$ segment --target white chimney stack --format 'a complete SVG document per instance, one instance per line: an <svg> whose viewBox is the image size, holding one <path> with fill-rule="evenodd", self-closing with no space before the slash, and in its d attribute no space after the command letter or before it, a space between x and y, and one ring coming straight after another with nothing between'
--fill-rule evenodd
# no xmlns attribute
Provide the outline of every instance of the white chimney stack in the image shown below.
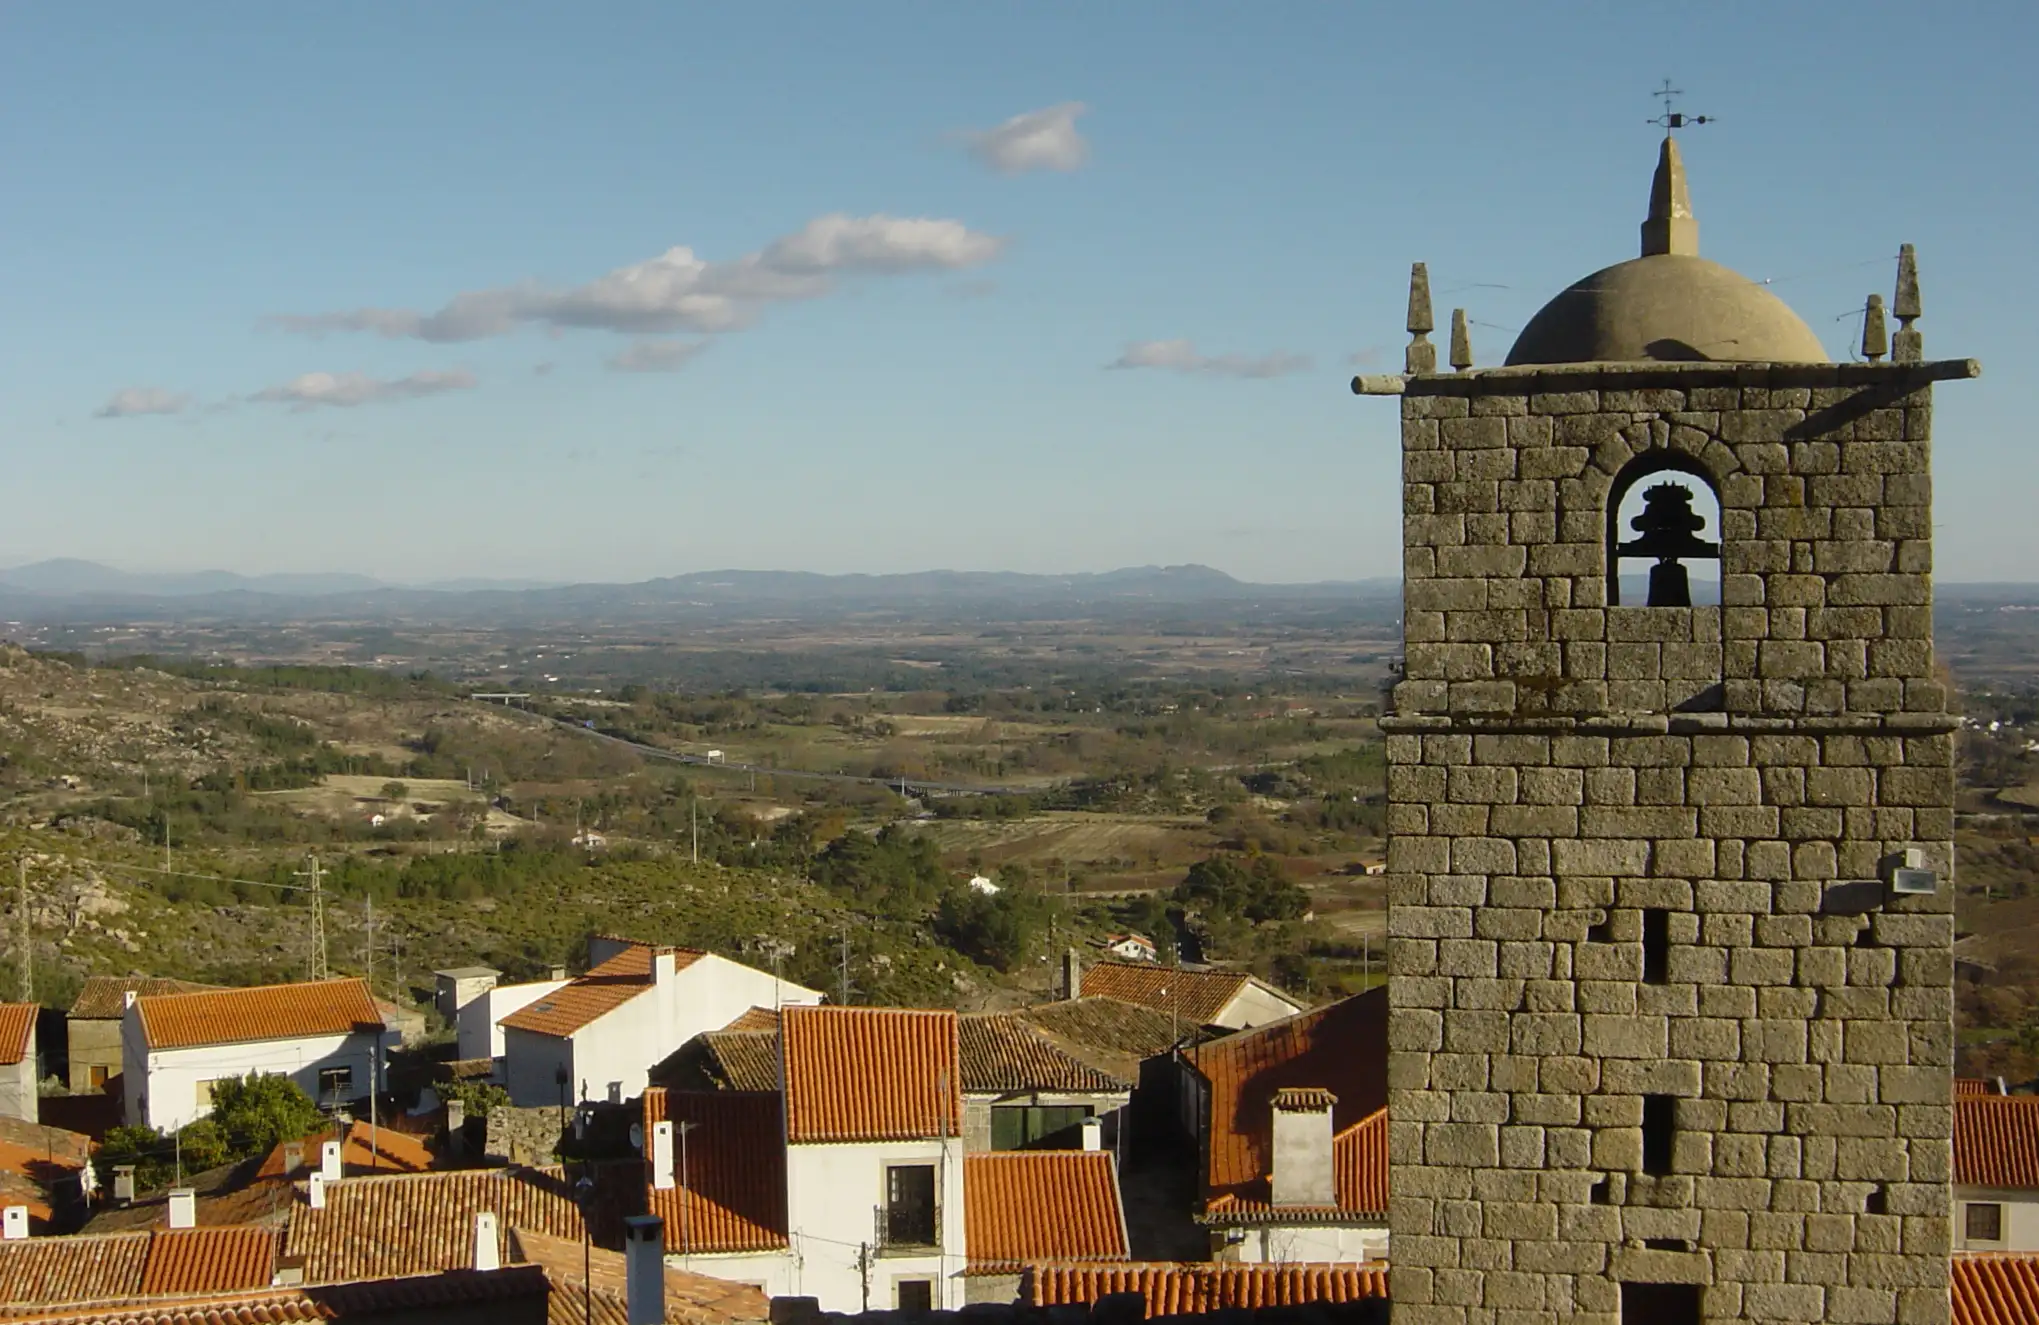
<svg viewBox="0 0 2039 1325"><path fill-rule="evenodd" d="M613 1105L620 1105L623 1101L623 1095L624 1087L622 1081L610 1081L608 1085L607 1094L609 1103Z"/></svg>
<svg viewBox="0 0 2039 1325"><path fill-rule="evenodd" d="M492 1271L500 1268L500 1252L497 1235L497 1218L493 1212L483 1211L475 1214L474 1229L474 1255L473 1268L478 1271Z"/></svg>
<svg viewBox="0 0 2039 1325"><path fill-rule="evenodd" d="M322 1209L326 1207L326 1182L322 1173L314 1172L308 1178L308 1198L311 1208Z"/></svg>
<svg viewBox="0 0 2039 1325"><path fill-rule="evenodd" d="M168 1194L168 1226L172 1229L187 1229L196 1227L195 1190L189 1187L173 1188Z"/></svg>
<svg viewBox="0 0 2039 1325"><path fill-rule="evenodd" d="M1330 1207L1336 1205L1335 1167L1333 1161L1333 1109L1337 1097L1322 1088L1282 1088L1273 1095L1271 1202L1276 1206Z"/></svg>
<svg viewBox="0 0 2039 1325"><path fill-rule="evenodd" d="M651 1131L651 1144L650 1155L654 1188L661 1190L670 1190L675 1186L673 1124L670 1120L661 1120L653 1124Z"/></svg>
<svg viewBox="0 0 2039 1325"><path fill-rule="evenodd" d="M661 986L669 984L676 977L676 968L675 955L669 951L661 951L654 954L653 961L654 983Z"/></svg>
<svg viewBox="0 0 2039 1325"><path fill-rule="evenodd" d="M30 1236L28 1207L21 1205L9 1205L0 1210L0 1240L20 1240Z"/></svg>
<svg viewBox="0 0 2039 1325"><path fill-rule="evenodd" d="M666 1314L665 1301L664 1220L657 1216L644 1215L625 1217L627 1325L664 1325Z"/></svg>
<svg viewBox="0 0 2039 1325"><path fill-rule="evenodd" d="M1075 999L1082 996L1082 957L1077 948L1071 947L1066 949L1063 959L1063 998L1068 999Z"/></svg>
<svg viewBox="0 0 2039 1325"><path fill-rule="evenodd" d="M113 1169L113 1190L115 1201L124 1206L132 1203L135 1193L135 1165L116 1165Z"/></svg>
<svg viewBox="0 0 2039 1325"><path fill-rule="evenodd" d="M322 1143L320 1149L320 1173L328 1181L337 1181L343 1176L342 1161L342 1143L337 1140L327 1140Z"/></svg>
<svg viewBox="0 0 2039 1325"><path fill-rule="evenodd" d="M1090 1117L1082 1120L1081 1124L1082 1150L1087 1151L1098 1151L1102 1149L1102 1119Z"/></svg>

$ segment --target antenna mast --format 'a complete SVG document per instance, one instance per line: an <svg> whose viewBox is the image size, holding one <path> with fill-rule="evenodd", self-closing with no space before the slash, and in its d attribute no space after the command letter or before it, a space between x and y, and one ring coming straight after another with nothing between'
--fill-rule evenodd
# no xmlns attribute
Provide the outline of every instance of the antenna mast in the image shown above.
<svg viewBox="0 0 2039 1325"><path fill-rule="evenodd" d="M1719 117L1703 115L1694 116L1675 111L1673 107L1674 99L1683 95L1683 91L1672 86L1670 79L1666 78L1661 87L1651 94L1653 98L1661 100L1664 108L1660 116L1650 119L1645 122L1664 128L1668 137L1674 130L1691 125L1702 125L1714 122Z"/></svg>

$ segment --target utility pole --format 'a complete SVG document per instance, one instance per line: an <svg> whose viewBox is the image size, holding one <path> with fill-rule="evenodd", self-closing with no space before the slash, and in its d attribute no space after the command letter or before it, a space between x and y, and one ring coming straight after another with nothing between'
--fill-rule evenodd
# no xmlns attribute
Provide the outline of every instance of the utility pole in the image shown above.
<svg viewBox="0 0 2039 1325"><path fill-rule="evenodd" d="M310 979L323 980L328 978L322 884L322 873L316 853L308 853L306 870L299 872L293 876L308 879L311 896L312 918L312 950L310 962Z"/></svg>
<svg viewBox="0 0 2039 1325"><path fill-rule="evenodd" d="M844 921L841 931L841 945L838 1004L848 1006L850 952L848 930L848 923Z"/></svg>
<svg viewBox="0 0 2039 1325"><path fill-rule="evenodd" d="M698 799L690 796L690 826L692 837L692 863L697 865L699 861L698 844Z"/></svg>
<svg viewBox="0 0 2039 1325"><path fill-rule="evenodd" d="M373 993L373 966L375 950L375 924L372 895L365 898L365 978L371 994Z"/></svg>
<svg viewBox="0 0 2039 1325"><path fill-rule="evenodd" d="M680 1203L683 1268L691 1268L690 1208L693 1202L689 1182L688 1151L688 1134L702 1125L696 1122L683 1120L676 1123L675 1128L679 1135L681 1151L681 1164L680 1187L687 1194Z"/></svg>
<svg viewBox="0 0 2039 1325"><path fill-rule="evenodd" d="M20 957L20 998L23 1003L33 1003L32 953L33 931L30 919L26 852L17 856Z"/></svg>

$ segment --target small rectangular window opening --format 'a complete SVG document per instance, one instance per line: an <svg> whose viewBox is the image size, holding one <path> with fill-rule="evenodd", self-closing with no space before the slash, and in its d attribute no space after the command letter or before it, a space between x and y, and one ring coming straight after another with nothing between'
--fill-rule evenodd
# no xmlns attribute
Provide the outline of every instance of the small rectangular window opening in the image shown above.
<svg viewBox="0 0 2039 1325"><path fill-rule="evenodd" d="M1881 1215L1889 1214L1887 1189L1882 1186L1877 1186L1868 1193L1865 1199L1865 1214Z"/></svg>
<svg viewBox="0 0 2039 1325"><path fill-rule="evenodd" d="M1671 1173L1672 1155L1675 1134L1675 1096L1652 1095L1643 1097L1642 1146L1642 1169L1645 1174L1659 1175Z"/></svg>
<svg viewBox="0 0 2039 1325"><path fill-rule="evenodd" d="M1586 934L1586 941L1594 943L1609 943L1613 941L1611 916L1602 911L1602 919L1590 925Z"/></svg>
<svg viewBox="0 0 2039 1325"><path fill-rule="evenodd" d="M1995 1203L1966 1203L1964 1218L1966 1239L1973 1241L1997 1242L2002 1240L2002 1205Z"/></svg>
<svg viewBox="0 0 2039 1325"><path fill-rule="evenodd" d="M1681 1284L1654 1284L1625 1282L1620 1285L1620 1319L1623 1325L1700 1325L1703 1289L1699 1285Z"/></svg>
<svg viewBox="0 0 2039 1325"><path fill-rule="evenodd" d="M1642 912L1643 948L1643 979L1645 983L1656 984L1666 983L1668 979L1668 960L1670 947L1669 928L1670 912L1663 909L1647 909Z"/></svg>

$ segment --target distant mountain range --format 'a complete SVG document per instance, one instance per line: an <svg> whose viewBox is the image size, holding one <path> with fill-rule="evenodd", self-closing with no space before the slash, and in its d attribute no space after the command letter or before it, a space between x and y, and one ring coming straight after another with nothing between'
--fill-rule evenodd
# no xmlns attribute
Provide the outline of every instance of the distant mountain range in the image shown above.
<svg viewBox="0 0 2039 1325"><path fill-rule="evenodd" d="M46 560L0 571L0 585L55 597L111 595L174 598L241 592L251 592L295 597L364 592L399 587L366 575L343 573L276 574L249 576L218 570L178 573L142 573L125 571L82 559L63 558ZM534 580L453 579L400 587L453 592L547 587L558 582Z"/></svg>

